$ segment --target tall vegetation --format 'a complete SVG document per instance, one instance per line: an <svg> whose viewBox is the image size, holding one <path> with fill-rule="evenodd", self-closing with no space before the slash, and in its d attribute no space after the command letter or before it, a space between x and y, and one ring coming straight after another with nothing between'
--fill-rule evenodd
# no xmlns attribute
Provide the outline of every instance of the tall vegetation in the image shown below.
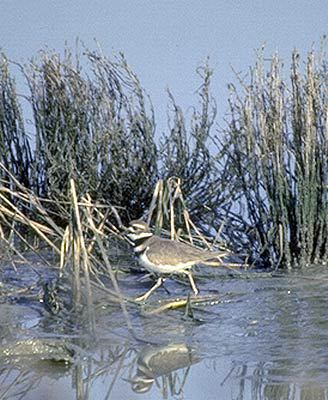
<svg viewBox="0 0 328 400"><path fill-rule="evenodd" d="M33 110L36 134L33 173L33 184L38 194L63 200L67 197L69 180L73 178L77 181L78 191L81 195L88 193L97 198L101 198L131 211L134 216L139 215L150 199L149 187L155 184L157 179L156 148L154 141L154 120L152 108L137 77L128 66L123 56L112 62L100 53L85 51L83 60L88 62L92 73L84 74L78 57L77 61L68 50L63 58L58 54L41 53L40 59L31 61L24 70L30 90L30 100Z"/></svg>
<svg viewBox="0 0 328 400"><path fill-rule="evenodd" d="M10 75L9 64L4 54L0 54L0 161L6 168L12 172L23 185L29 185L30 179L30 164L32 157L29 139L25 131L22 111L17 96L15 83L13 79ZM0 178L8 178L7 174L4 170L0 170Z"/></svg>
<svg viewBox="0 0 328 400"><path fill-rule="evenodd" d="M28 97L34 120L35 136L31 141L22 133L28 149L34 147L27 157L24 184L37 195L62 201L68 199L70 177L76 180L78 192L82 195L89 193L93 198L100 199L122 208L124 219L140 217L148 207L157 181L174 175L182 179L184 191L195 214L206 204L217 205L212 194L219 193L213 179L214 163L209 151L208 142L216 111L215 103L210 94L210 83L212 72L207 65L198 71L203 82L199 91L200 104L188 122L170 92L170 131L155 142L155 120L152 105L138 78L128 65L123 55L111 60L99 51L84 50L83 55L74 55L67 49L63 55L42 51L39 56L20 68L25 77L29 90ZM18 103L13 80L11 96ZM7 132L3 132L3 138L11 137ZM7 103L6 108L13 109L12 105ZM9 64L4 56L4 66Z"/></svg>
<svg viewBox="0 0 328 400"><path fill-rule="evenodd" d="M241 210L239 217L248 248L252 250L255 259L275 267L282 265L289 267L326 261L328 253L328 192L328 85L327 60L324 53L316 54L313 50L309 53L306 62L302 64L300 55L296 49L293 53L289 79L284 78L283 63L276 54L271 60L270 69L266 70L263 55L260 51L255 67L251 69L248 81L241 80L238 89L231 84L231 96L229 100L230 114L229 125L225 132L225 155L229 161L230 173L234 180L233 190L238 193Z"/></svg>
<svg viewBox="0 0 328 400"><path fill-rule="evenodd" d="M11 197L14 207L6 217L16 217L21 208L35 216L34 221L42 219L38 211L43 210L61 228L66 227L74 210L71 200L72 181L79 199L90 197L96 202L115 207L124 222L138 217L157 207L156 221L162 226L165 219L172 222L170 204L175 204L176 224L185 229L184 222L193 220L209 235L218 234L237 251L248 255L251 263L276 267L285 266L290 267L325 261L328 252L327 173L328 149L327 60L324 52L310 52L304 65L298 52L293 53L289 78L278 55L273 55L268 69L261 52L247 79L237 75L238 83L230 85L229 112L225 129L216 129L216 104L211 93L212 71L207 64L198 70L202 83L198 92L199 103L189 120L169 91L169 131L155 140L155 117L151 102L137 77L121 54L112 60L98 51L84 49L82 54L66 50L63 55L45 50L25 65L18 65L28 84L27 98L32 110L34 131L31 138L26 133L22 112L14 81L9 72L10 63L3 54L0 59L0 118L1 178L6 191L5 198ZM30 195L43 205L27 207L26 198ZM13 194L15 190L26 194L23 201ZM168 185L156 185L159 180L168 181ZM157 206L151 202L155 197L161 202ZM155 187L161 194L153 197Z"/></svg>

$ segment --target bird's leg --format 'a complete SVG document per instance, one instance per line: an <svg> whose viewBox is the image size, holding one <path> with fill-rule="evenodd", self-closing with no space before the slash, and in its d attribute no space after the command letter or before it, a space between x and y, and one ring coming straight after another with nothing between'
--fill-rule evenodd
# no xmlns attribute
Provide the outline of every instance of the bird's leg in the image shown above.
<svg viewBox="0 0 328 400"><path fill-rule="evenodd" d="M185 273L188 277L193 291L196 297L198 295L199 291L196 286L195 282L193 278L192 273L192 272L187 270L183 272L185 272Z"/></svg>
<svg viewBox="0 0 328 400"><path fill-rule="evenodd" d="M161 277L159 277L156 283L152 286L150 290L149 290L143 295L136 298L135 301L140 302L147 300L150 295L159 287L162 285L165 280L165 278Z"/></svg>

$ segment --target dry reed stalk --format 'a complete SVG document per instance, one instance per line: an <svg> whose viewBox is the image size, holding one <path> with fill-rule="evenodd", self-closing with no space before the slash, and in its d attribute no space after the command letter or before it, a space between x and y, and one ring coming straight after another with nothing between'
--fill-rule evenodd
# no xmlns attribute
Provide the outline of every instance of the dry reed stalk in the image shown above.
<svg viewBox="0 0 328 400"><path fill-rule="evenodd" d="M75 184L74 180L72 178L70 182L73 213L72 233L74 253L73 258L73 265L75 288L77 292L75 295L75 299L78 305L80 301L80 293L81 289L80 272L81 264L83 269L83 274L85 285L87 304L87 312L90 332L94 335L95 333L95 320L92 291L90 277L90 261L85 242L82 226Z"/></svg>
<svg viewBox="0 0 328 400"><path fill-rule="evenodd" d="M136 337L133 327L126 305L126 301L122 294L113 271L112 267L107 255L106 249L103 243L103 231L99 230L96 226L94 220L90 211L91 207L86 207L86 215L88 223L96 240L98 246L103 260L107 269L108 274L110 278L116 294L118 298L129 332L135 337ZM87 198L85 202L90 202Z"/></svg>
<svg viewBox="0 0 328 400"><path fill-rule="evenodd" d="M155 188L153 192L152 199L149 207L149 211L148 215L147 220L148 225L150 225L152 216L156 209L157 208L158 210L162 210L163 206L163 201L162 203L163 195L163 180L161 179L157 181ZM157 226L162 226L163 224L163 213L161 212L157 212L156 215L156 220L155 224L157 228Z"/></svg>
<svg viewBox="0 0 328 400"><path fill-rule="evenodd" d="M61 243L60 254L60 276L62 275L66 262L67 259L69 259L68 253L70 248L70 231L69 224L65 229Z"/></svg>
<svg viewBox="0 0 328 400"><path fill-rule="evenodd" d="M17 206L0 193L0 199L5 204L0 204L0 212L3 216L5 215L12 220L29 227L34 231L36 235L46 242L57 254L60 254L60 250L56 245L47 235L54 237L55 239L58 238L58 234L51 228L45 225L35 221L30 218L26 216L19 210Z"/></svg>
<svg viewBox="0 0 328 400"><path fill-rule="evenodd" d="M193 244L195 239L199 239L208 249L212 249L212 247L196 226L191 219L181 187L181 179L177 177L170 177L167 181L159 180L156 185L153 194L152 200L149 209L147 220L149 225L155 213L156 229L159 230L164 226L166 221L169 226L170 236L172 240L177 239L180 228L178 228L176 221L182 222L187 234L190 243ZM191 228L192 228L197 235L192 235Z"/></svg>

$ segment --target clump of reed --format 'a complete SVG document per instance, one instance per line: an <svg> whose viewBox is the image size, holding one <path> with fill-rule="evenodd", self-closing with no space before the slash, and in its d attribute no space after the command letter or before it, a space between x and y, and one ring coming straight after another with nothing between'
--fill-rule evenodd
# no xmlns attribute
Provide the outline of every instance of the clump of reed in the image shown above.
<svg viewBox="0 0 328 400"><path fill-rule="evenodd" d="M132 301L121 293L108 256L111 238L118 237L120 221L117 211L112 207L94 202L88 194L83 197L78 196L74 180L70 179L70 203L57 204L56 209L62 208L63 214L68 222L66 227L62 227L56 223L51 210L52 200L39 198L30 190L21 185L11 173L0 164L16 187L15 192L4 185L0 187L0 224L1 242L7 244L7 249L14 255L16 260L23 260L26 264L30 264L24 255L27 250L36 254L45 265L58 266L57 280L48 281L47 277L36 271L40 278L38 284L43 286L45 308L55 315L64 308L66 313L71 311L74 315L78 315L82 309L87 310L85 316L90 333L95 333L95 305L93 299L94 290L103 291L109 304L117 304L121 306L126 320L128 329L133 333L132 328L126 308L125 302ZM41 252L43 248L54 253L50 263L43 257ZM104 283L104 276L112 282L110 286ZM63 296L62 300L56 291L62 290ZM63 298L68 287L68 298Z"/></svg>
<svg viewBox="0 0 328 400"><path fill-rule="evenodd" d="M63 57L55 53L41 52L40 58L31 60L23 69L30 92L30 102L33 112L35 127L35 148L32 166L32 185L38 195L63 200L67 199L69 191L69 182L72 177L75 181L80 195L88 193L95 199L103 199L129 210L136 217L150 198L149 187L143 183L154 184L157 179L157 164L156 147L154 141L154 119L151 105L137 77L131 70L123 56L113 61L98 52L85 51L81 62L81 55L76 58L67 49ZM81 67L82 61L90 66L87 75Z"/></svg>
<svg viewBox="0 0 328 400"><path fill-rule="evenodd" d="M32 159L32 155L30 145L30 141L25 130L22 109L19 101L17 95L15 82L10 73L8 60L3 53L0 53L0 161L6 168L0 170L0 177L3 179L9 179L6 170L10 170L22 185L28 186L30 181L30 164Z"/></svg>
<svg viewBox="0 0 328 400"><path fill-rule="evenodd" d="M189 122L182 109L177 105L171 92L168 92L170 101L169 126L170 131L168 135L163 135L160 146L161 160L161 177L167 179L173 176L178 177L185 197L188 199L188 207L190 211L197 220L201 219L205 204L209 207L218 205L219 187L219 181L215 179L215 161L210 150L210 142L212 135L211 130L215 121L217 111L215 101L211 93L210 86L213 72L206 63L197 70L202 83L198 91L199 107L194 109Z"/></svg>
<svg viewBox="0 0 328 400"><path fill-rule="evenodd" d="M327 200L328 176L328 95L327 62L324 52L317 54L313 51L308 54L306 62L302 66L300 54L295 49L293 53L289 80L284 77L283 63L276 54L272 57L269 70L265 68L263 52L259 52L255 67L251 69L249 79L245 79L238 75L239 86L230 85L231 96L229 100L230 114L228 128L224 131L225 141L224 154L227 160L236 200L235 208L239 220L242 243L252 252L254 261L275 267L285 266L289 268L316 263L325 263L328 253L328 204Z"/></svg>
<svg viewBox="0 0 328 400"><path fill-rule="evenodd" d="M156 182L174 175L180 177L189 208L196 220L204 220L204 204L210 209L217 208L222 191L221 180L215 178L216 164L210 152L209 143L216 113L216 104L210 92L212 72L207 64L197 70L202 83L198 92L199 104L188 121L169 91L170 108L169 113L170 129L155 142L155 119L152 105L138 78L128 65L123 55L110 59L100 51L83 50L83 55L66 50L63 55L54 52L44 51L24 65L18 65L25 78L29 91L26 97L32 109L35 135L31 140L22 132L28 151L24 186L32 189L37 196L66 201L69 197L69 180L73 178L81 195L88 193L95 199L100 199L127 211L122 216L124 221L141 216L149 205ZM12 87L12 96L19 105L14 87Z"/></svg>

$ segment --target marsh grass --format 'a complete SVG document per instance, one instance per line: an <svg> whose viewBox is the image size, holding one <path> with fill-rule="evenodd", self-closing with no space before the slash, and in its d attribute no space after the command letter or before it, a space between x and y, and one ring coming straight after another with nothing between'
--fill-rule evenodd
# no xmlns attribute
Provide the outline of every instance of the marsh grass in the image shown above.
<svg viewBox="0 0 328 400"><path fill-rule="evenodd" d="M29 187L30 179L30 164L32 159L32 155L30 147L30 142L25 130L21 106L17 96L15 80L11 77L9 66L9 62L3 53L0 53L0 162L7 168L0 170L0 177L4 179L8 178L6 170L10 170L11 172L22 185Z"/></svg>
<svg viewBox="0 0 328 400"><path fill-rule="evenodd" d="M231 85L229 128L225 132L225 155L229 161L229 169L234 181L234 190L241 205L239 217L247 247L252 250L254 259L262 264L274 267L285 266L289 268L308 265L312 263L326 263L328 247L327 201L328 131L328 95L327 62L325 53L317 54L313 51L309 53L306 62L302 65L299 53L294 50L289 79L284 78L282 61L275 54L271 60L270 68L266 69L262 51L259 53L256 66L250 70L249 80L240 78L239 89Z"/></svg>
<svg viewBox="0 0 328 400"><path fill-rule="evenodd" d="M89 195L78 199L75 182L71 178L70 185L71 202L69 207L70 212L66 228L59 227L49 214L46 207L42 205L40 199L17 182L20 192L13 192L4 186L0 188L0 211L2 240L8 244L15 255L20 257L28 263L24 256L24 251L29 250L42 258L39 250L45 247L54 251L54 255L49 265L59 266L56 282L49 283L45 275L38 273L41 281L45 283L45 295L44 300L49 299L53 302L46 305L47 310L54 310L56 315L63 303L60 299L56 299L57 291L61 289L65 291L68 284L69 299L67 303L70 307L64 312L71 312L77 315L85 309L89 332L95 335L95 307L93 293L95 289L104 291L108 304L117 304L121 306L125 317L128 329L133 333L132 327L125 303L130 300L127 296L123 296L118 286L117 281L107 254L110 237L116 237L119 231L115 227L117 211L91 200ZM102 278L105 275L110 277L112 288L106 286ZM8 193L16 201L12 201L5 197ZM33 220L32 215L38 215L38 221ZM16 182L14 177L8 172L12 180ZM50 200L47 205L51 204Z"/></svg>
<svg viewBox="0 0 328 400"><path fill-rule="evenodd" d="M83 63L88 65L88 74L84 73L79 55L76 60L68 49L63 56L55 53L42 52L38 59L31 60L29 64L22 67L30 90L30 101L33 112L36 133L32 184L39 196L66 200L69 196L69 182L72 177L81 196L88 193L95 199L101 199L129 210L135 216L141 213L151 195L148 187L157 181L157 155L154 140L154 119L152 107L136 75L132 72L122 55L113 61L99 53L86 50L83 54Z"/></svg>
<svg viewBox="0 0 328 400"><path fill-rule="evenodd" d="M202 84L198 90L198 103L188 121L174 99L173 93L169 92L169 132L155 141L155 119L152 105L138 78L128 65L123 55L111 59L103 55L102 50L92 51L85 49L74 54L67 48L63 55L45 50L24 65L17 65L25 78L29 91L27 98L32 110L35 133L35 138L26 141L32 149L28 162L28 180L24 185L32 190L40 197L69 202L69 182L72 177L81 196L89 192L91 197L121 208L121 217L124 222L141 216L147 209L151 201L154 187L159 179L166 180L172 176L178 176L194 220L208 223L207 210L217 209L223 201L221 180L216 177L217 168L209 147L212 129L216 114L216 105L210 90L212 71L207 64L197 70Z"/></svg>

